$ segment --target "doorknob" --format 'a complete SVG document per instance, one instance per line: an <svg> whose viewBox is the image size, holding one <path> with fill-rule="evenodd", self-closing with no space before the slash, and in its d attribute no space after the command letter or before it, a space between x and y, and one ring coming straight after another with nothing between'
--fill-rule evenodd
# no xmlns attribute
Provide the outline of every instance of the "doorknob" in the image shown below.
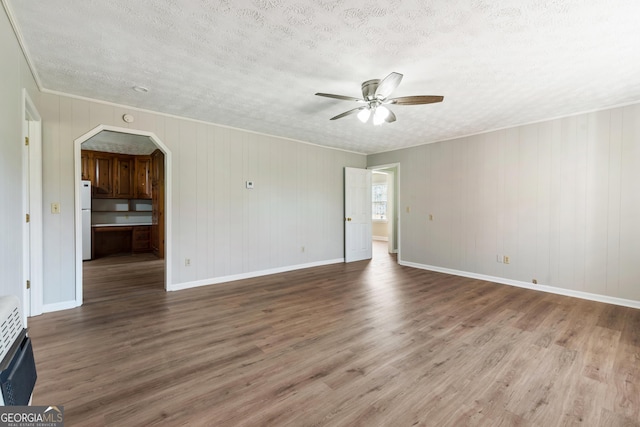
<svg viewBox="0 0 640 427"><path fill-rule="evenodd" d="M351 221L353 219L349 217L350 218L346 218L347 221Z"/></svg>

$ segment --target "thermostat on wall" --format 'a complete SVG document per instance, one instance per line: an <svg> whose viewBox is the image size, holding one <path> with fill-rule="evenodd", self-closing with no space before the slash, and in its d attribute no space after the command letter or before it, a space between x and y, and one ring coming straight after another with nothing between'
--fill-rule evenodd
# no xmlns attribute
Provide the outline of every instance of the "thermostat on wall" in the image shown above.
<svg viewBox="0 0 640 427"><path fill-rule="evenodd" d="M246 181L246 188L249 189L253 189L254 187L254 182L252 181Z"/></svg>

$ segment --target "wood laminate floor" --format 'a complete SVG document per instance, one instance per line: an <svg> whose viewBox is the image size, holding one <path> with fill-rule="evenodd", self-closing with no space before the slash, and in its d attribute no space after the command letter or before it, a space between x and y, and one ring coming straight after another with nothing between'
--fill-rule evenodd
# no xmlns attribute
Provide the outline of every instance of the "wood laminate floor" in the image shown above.
<svg viewBox="0 0 640 427"><path fill-rule="evenodd" d="M378 243L373 261L332 265L165 294L163 287L162 262L145 255L105 258L85 264L85 305L76 309L47 314L28 320L39 374L32 403L64 405L66 426L146 426L150 425L249 426L640 426L640 310L581 300L399 266Z"/></svg>

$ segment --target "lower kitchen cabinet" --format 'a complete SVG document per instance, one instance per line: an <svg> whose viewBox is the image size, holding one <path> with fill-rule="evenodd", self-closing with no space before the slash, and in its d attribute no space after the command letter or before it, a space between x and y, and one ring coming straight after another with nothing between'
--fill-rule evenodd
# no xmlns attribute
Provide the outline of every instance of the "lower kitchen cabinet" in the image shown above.
<svg viewBox="0 0 640 427"><path fill-rule="evenodd" d="M124 226L98 226L92 228L92 259L120 253L145 252L151 252L151 246L150 236L151 232L151 226Z"/></svg>
<svg viewBox="0 0 640 427"><path fill-rule="evenodd" d="M108 227L92 227L92 259L94 259L110 255L127 252L131 252L131 244L132 226L110 226Z"/></svg>
<svg viewBox="0 0 640 427"><path fill-rule="evenodd" d="M132 233L132 252L146 252L151 251L151 241L150 237L151 231L151 226L134 226Z"/></svg>

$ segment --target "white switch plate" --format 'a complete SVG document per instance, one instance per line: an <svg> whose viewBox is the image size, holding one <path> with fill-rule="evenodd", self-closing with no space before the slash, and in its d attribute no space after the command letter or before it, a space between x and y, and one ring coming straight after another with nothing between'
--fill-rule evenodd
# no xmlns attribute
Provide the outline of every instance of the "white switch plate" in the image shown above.
<svg viewBox="0 0 640 427"><path fill-rule="evenodd" d="M55 203L51 203L51 213L54 214L60 214L60 204L57 202L53 202Z"/></svg>

